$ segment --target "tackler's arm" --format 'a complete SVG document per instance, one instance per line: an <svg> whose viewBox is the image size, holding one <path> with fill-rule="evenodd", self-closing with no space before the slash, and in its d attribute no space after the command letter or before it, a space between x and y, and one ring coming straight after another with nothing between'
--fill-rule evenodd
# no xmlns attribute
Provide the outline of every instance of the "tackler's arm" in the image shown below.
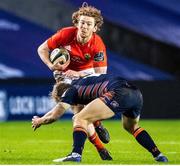
<svg viewBox="0 0 180 166"><path fill-rule="evenodd" d="M42 125L49 124L54 122L63 115L65 111L69 108L70 108L70 105L62 102L58 102L60 103L56 104L56 106L51 109L53 110L51 110L45 114L45 115L41 117L35 116L32 118L32 127L34 131Z"/></svg>

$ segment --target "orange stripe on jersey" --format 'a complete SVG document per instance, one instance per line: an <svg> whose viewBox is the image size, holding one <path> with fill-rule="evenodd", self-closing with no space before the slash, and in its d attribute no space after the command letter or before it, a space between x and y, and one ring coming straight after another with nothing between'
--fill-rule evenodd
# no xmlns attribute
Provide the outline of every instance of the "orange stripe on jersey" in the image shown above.
<svg viewBox="0 0 180 166"><path fill-rule="evenodd" d="M113 92L110 91L106 93L103 95L109 99L107 100L111 100L113 97Z"/></svg>
<svg viewBox="0 0 180 166"><path fill-rule="evenodd" d="M141 133L144 129L140 127L140 128L136 130L133 134L135 138Z"/></svg>

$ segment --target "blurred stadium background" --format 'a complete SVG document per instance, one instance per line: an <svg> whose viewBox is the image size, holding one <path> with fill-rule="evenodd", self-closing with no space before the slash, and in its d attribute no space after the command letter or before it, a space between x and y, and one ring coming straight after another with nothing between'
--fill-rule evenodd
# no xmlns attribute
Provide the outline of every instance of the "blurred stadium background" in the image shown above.
<svg viewBox="0 0 180 166"><path fill-rule="evenodd" d="M108 73L116 73L136 83L143 93L144 97L144 106L141 117L145 119L180 119L180 23L180 0L174 0L169 1L159 0L106 0L108 1L86 0L89 4L95 6L102 11L105 22L100 33L107 47L109 63ZM30 120L33 115L41 115L48 111L54 103L49 99L48 95L54 82L52 74L49 70L41 61L37 53L37 48L41 43L55 32L62 27L71 25L71 14L82 4L83 0L1 0L0 3L0 121L21 120ZM68 113L63 117L68 117L72 115Z"/></svg>
<svg viewBox="0 0 180 166"><path fill-rule="evenodd" d="M54 104L48 97L54 83L51 71L42 63L37 53L37 47L45 40L60 28L71 25L71 14L82 4L83 0L0 0L0 123L0 164L52 164L52 160L56 157L63 156L68 153L72 143L71 138L71 113L67 112L63 117L65 119L69 118L69 121L60 121L51 126L46 126L35 133L30 129L31 124L30 122L33 115L42 115L48 111ZM141 122L142 126L148 129L162 150L168 157L171 164L180 164L179 153L180 107L180 4L180 0L86 0L89 4L94 6L101 10L104 18L104 24L100 33L107 47L109 64L108 73L116 73L132 81L142 90L144 98L144 106L142 111ZM145 155L145 151L134 142L129 134L121 129L119 131L119 122L115 120L102 122L110 132L111 140L107 147L112 153L114 160L108 164L154 164L151 156ZM85 157L82 163L101 164L107 164L96 157L97 154L91 145L87 143L85 150ZM116 146L112 146L115 142Z"/></svg>

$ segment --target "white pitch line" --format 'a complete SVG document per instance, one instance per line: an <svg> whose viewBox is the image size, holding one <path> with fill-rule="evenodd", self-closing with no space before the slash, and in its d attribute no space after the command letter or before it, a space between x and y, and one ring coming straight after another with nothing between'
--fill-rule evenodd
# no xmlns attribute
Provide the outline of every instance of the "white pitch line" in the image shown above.
<svg viewBox="0 0 180 166"><path fill-rule="evenodd" d="M27 140L29 141L25 141L25 143L69 143L69 141L63 140Z"/></svg>
<svg viewBox="0 0 180 166"><path fill-rule="evenodd" d="M180 142L176 141L157 141L158 144L162 144L173 145L179 145L180 143ZM126 141L128 140L124 140L118 139L120 140L111 140L111 143L125 143L129 144L130 143L134 143L134 141L129 141L131 140Z"/></svg>
<svg viewBox="0 0 180 166"><path fill-rule="evenodd" d="M180 153L180 152L166 152L166 154L176 154Z"/></svg>
<svg viewBox="0 0 180 166"><path fill-rule="evenodd" d="M180 142L176 141L161 141L157 143L162 144L166 144L175 145L179 145L180 143Z"/></svg>

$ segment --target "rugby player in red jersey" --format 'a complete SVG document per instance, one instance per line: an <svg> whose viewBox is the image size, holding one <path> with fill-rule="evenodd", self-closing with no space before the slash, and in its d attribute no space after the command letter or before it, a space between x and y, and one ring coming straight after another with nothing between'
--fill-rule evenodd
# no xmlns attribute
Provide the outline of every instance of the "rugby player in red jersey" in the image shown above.
<svg viewBox="0 0 180 166"><path fill-rule="evenodd" d="M101 11L94 7L90 6L89 7L87 3L83 3L82 7L77 11L73 13L72 17L72 21L74 26L70 27L66 27L61 29L56 33L40 45L38 49L38 53L42 61L54 72L54 76L56 81L62 74L71 79L75 77L83 76L95 73L106 73L107 69L107 60L106 49L104 44L100 36L95 33L100 30L100 28L103 23L103 18L101 15ZM107 129L103 127L99 121L94 123L94 127L91 123L88 128L88 133L89 139L96 147L100 155L103 160L107 160L112 159L102 143L108 143L110 139ZM69 66L65 69L58 63L53 65L49 59L49 55L52 50L60 47L64 47L69 51L71 60ZM79 112L84 106L79 105L72 108L74 113ZM97 136L96 131L98 134Z"/></svg>

